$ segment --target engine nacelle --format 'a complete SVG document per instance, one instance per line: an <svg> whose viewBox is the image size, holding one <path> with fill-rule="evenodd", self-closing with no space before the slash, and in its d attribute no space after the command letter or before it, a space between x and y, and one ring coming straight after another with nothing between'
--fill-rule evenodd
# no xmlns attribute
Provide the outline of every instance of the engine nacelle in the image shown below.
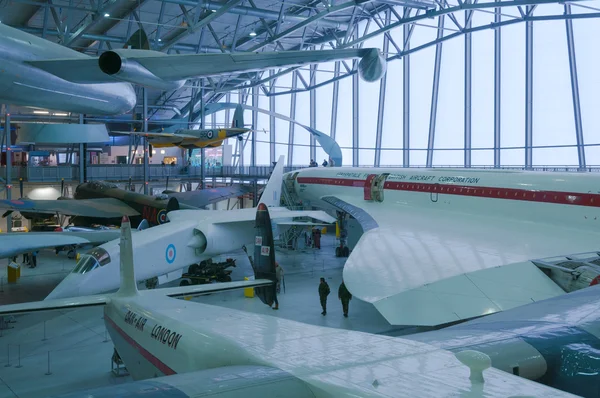
<svg viewBox="0 0 600 398"><path fill-rule="evenodd" d="M161 90L165 91L178 89L183 86L186 80L171 81L165 80L157 76L151 72L134 59L129 58L160 56L164 56L164 53L146 50L124 49L119 49L108 51L101 54L98 61L100 69L105 73L117 79L142 86Z"/></svg>
<svg viewBox="0 0 600 398"><path fill-rule="evenodd" d="M376 49L369 49L362 57L359 63L358 68L358 73L362 79L368 82L374 82L382 78L386 71L387 67L387 63L385 57Z"/></svg>
<svg viewBox="0 0 600 398"><path fill-rule="evenodd" d="M229 224L210 224L204 225L194 228L193 232L193 236L188 243L187 246L195 249L195 255L211 257L241 249L245 245L250 243L252 240L254 226L245 227L231 223Z"/></svg>

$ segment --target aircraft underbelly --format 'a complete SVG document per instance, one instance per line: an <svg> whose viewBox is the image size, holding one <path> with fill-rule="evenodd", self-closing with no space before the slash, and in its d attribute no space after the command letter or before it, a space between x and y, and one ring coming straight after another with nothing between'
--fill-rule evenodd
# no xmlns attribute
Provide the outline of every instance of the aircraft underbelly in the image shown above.
<svg viewBox="0 0 600 398"><path fill-rule="evenodd" d="M121 114L127 112L134 106L136 101L135 94L131 85L124 83L96 84L78 84L66 81L46 72L19 62L3 61L0 76L0 101L18 105L31 106L71 112L107 115Z"/></svg>

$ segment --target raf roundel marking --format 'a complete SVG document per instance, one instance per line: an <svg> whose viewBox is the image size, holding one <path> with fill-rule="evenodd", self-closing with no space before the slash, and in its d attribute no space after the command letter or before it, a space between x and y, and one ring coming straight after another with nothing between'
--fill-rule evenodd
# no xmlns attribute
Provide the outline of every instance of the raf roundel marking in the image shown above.
<svg viewBox="0 0 600 398"><path fill-rule="evenodd" d="M165 254L167 263L172 264L174 261L176 257L176 249L174 245L173 244L169 244L166 249L166 253Z"/></svg>
<svg viewBox="0 0 600 398"><path fill-rule="evenodd" d="M165 209L161 209L158 213L157 216L157 220L158 224L163 224L167 222L167 213Z"/></svg>

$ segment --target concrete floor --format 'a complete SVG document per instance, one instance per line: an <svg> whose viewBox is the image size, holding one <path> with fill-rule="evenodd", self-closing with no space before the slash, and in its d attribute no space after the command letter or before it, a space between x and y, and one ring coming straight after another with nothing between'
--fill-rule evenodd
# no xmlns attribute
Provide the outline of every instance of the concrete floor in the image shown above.
<svg viewBox="0 0 600 398"><path fill-rule="evenodd" d="M102 317L102 308L86 308L76 310L18 316L8 329L0 331L0 398L17 397L45 397L74 391L131 381L130 377L115 377L111 372L111 358L113 346L106 332ZM242 291L234 291L195 298L195 301L270 315L318 325L376 333L398 335L417 331L412 329L394 330L371 305L357 300L351 300L349 318L344 318L337 295L345 259L334 257L335 238L331 235L325 235L321 250L307 249L297 251L277 251L277 259L285 272L285 291L279 296L280 310L274 311L255 298L244 298ZM36 269L23 268L21 278L17 284L6 285L6 261L0 264L0 275L5 275L0 282L0 304L5 304L43 299L76 263L72 260L68 260L64 254L56 256L53 251L41 251ZM246 255L242 251L221 256L218 261L232 256L238 260L232 276L235 281L253 273ZM317 291L320 277L325 277L332 290L328 304L328 315L322 316ZM179 285L177 280L170 285Z"/></svg>

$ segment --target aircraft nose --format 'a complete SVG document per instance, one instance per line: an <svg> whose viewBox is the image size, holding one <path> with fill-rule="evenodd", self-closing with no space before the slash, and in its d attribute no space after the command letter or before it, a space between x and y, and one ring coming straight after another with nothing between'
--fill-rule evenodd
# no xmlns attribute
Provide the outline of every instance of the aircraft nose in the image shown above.
<svg viewBox="0 0 600 398"><path fill-rule="evenodd" d="M67 298L81 296L80 289L82 283L85 278L84 275L70 273L63 281L61 281L55 288L45 299L46 300Z"/></svg>

